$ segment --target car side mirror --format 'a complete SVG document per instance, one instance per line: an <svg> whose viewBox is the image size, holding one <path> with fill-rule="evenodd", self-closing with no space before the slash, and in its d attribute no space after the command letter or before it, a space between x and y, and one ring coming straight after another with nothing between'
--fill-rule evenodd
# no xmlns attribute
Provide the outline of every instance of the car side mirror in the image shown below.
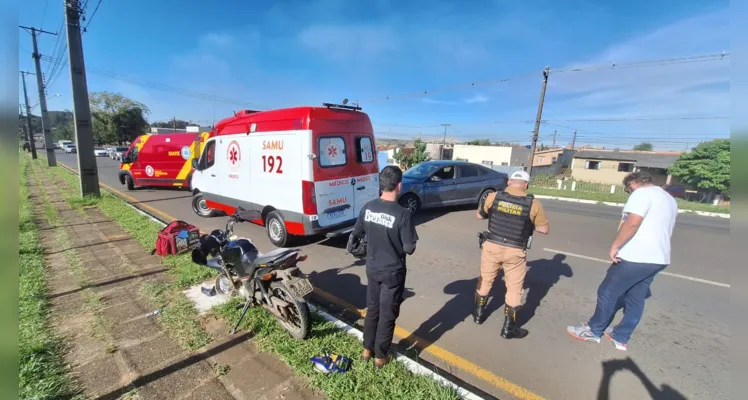
<svg viewBox="0 0 748 400"><path fill-rule="evenodd" d="M122 162L123 164L127 164L132 163L132 162L129 155L126 155L122 157Z"/></svg>
<svg viewBox="0 0 748 400"><path fill-rule="evenodd" d="M199 171L200 170L199 165L199 163L197 159L193 158L192 161L192 168Z"/></svg>

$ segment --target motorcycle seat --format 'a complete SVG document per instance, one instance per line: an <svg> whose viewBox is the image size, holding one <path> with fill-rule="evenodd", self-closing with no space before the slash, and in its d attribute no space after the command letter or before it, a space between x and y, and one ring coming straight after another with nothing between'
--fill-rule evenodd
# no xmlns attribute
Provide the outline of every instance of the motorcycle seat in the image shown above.
<svg viewBox="0 0 748 400"><path fill-rule="evenodd" d="M258 254L251 262L257 265L265 265L270 264L279 259L289 254L298 251L294 249L283 248L279 248L272 251L262 254Z"/></svg>

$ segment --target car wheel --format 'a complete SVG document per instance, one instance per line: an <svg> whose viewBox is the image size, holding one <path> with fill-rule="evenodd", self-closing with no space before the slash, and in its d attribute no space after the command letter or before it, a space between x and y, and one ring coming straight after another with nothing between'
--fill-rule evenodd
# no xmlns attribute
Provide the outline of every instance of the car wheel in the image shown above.
<svg viewBox="0 0 748 400"><path fill-rule="evenodd" d="M215 210L207 206L207 204L202 193L198 192L193 196L192 203L192 207L193 211L199 216L205 218L213 217L217 214Z"/></svg>
<svg viewBox="0 0 748 400"><path fill-rule="evenodd" d="M489 194L494 193L494 191L490 189L488 189L484 191L479 198L479 204L484 204L485 200L488 196Z"/></svg>
<svg viewBox="0 0 748 400"><path fill-rule="evenodd" d="M398 203L403 207L409 210L411 214L415 214L420 208L420 201L416 195L412 194L406 194L400 198Z"/></svg>
<svg viewBox="0 0 748 400"><path fill-rule="evenodd" d="M272 244L278 247L283 247L287 245L288 241L288 233L284 221L281 216L277 211L272 211L266 216L265 223L266 232Z"/></svg>
<svg viewBox="0 0 748 400"><path fill-rule="evenodd" d="M131 191L135 189L134 181L130 175L125 175L125 183L128 191Z"/></svg>

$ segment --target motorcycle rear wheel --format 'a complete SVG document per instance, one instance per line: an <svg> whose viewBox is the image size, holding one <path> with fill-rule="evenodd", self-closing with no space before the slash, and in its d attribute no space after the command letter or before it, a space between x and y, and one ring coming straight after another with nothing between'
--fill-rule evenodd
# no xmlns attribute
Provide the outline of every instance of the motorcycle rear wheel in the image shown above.
<svg viewBox="0 0 748 400"><path fill-rule="evenodd" d="M270 285L271 293L275 296L291 304L287 310L290 315L290 321L278 320L282 327L294 338L298 340L303 340L308 338L311 332L311 319L307 303L294 297L282 282L272 282Z"/></svg>

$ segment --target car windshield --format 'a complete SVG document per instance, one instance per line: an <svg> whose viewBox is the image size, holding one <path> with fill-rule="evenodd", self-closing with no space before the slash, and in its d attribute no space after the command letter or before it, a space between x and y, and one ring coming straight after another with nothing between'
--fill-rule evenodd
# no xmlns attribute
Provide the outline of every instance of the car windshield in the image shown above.
<svg viewBox="0 0 748 400"><path fill-rule="evenodd" d="M116 150L118 152L123 152L127 150L129 148L125 147L117 147Z"/></svg>
<svg viewBox="0 0 748 400"><path fill-rule="evenodd" d="M438 167L438 166L431 164L426 164L422 163L415 166L407 170L403 173L403 177L413 179L422 179L427 177L431 175Z"/></svg>

